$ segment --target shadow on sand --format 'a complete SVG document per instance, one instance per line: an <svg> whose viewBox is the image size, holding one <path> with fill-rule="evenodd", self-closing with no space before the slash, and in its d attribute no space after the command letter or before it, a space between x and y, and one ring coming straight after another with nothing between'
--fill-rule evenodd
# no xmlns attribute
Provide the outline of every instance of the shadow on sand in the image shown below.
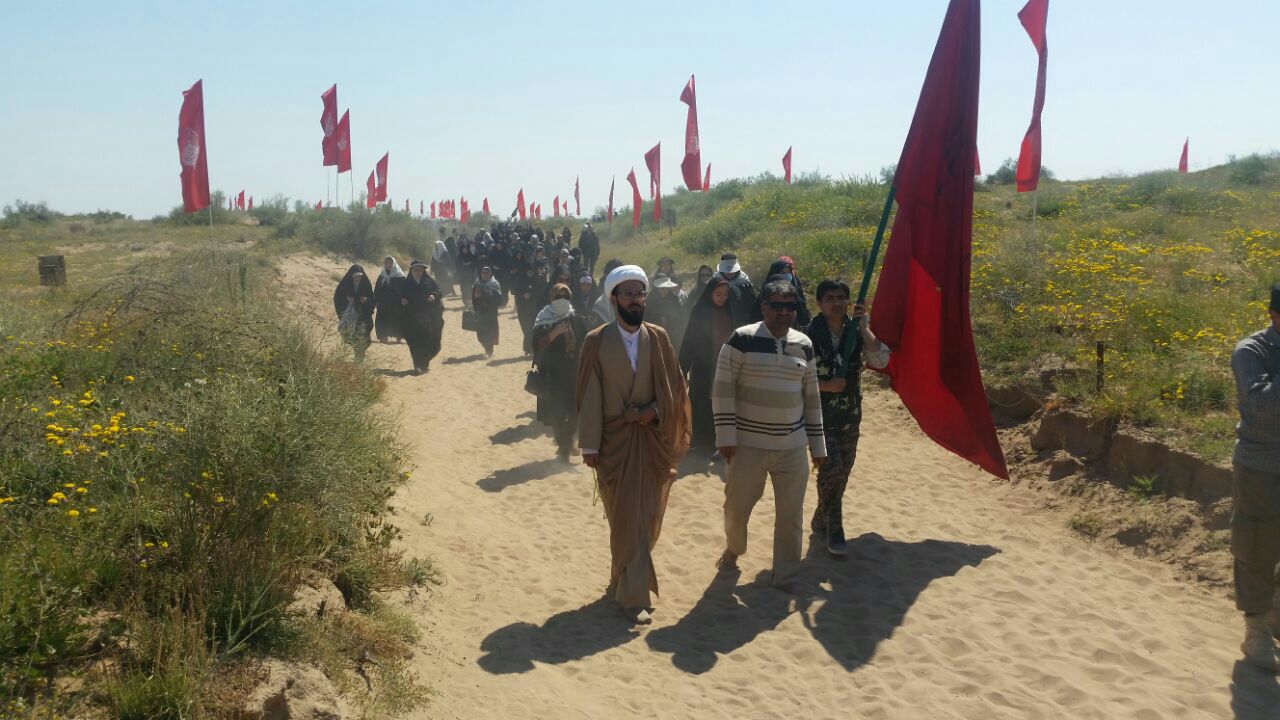
<svg viewBox="0 0 1280 720"><path fill-rule="evenodd" d="M472 355L463 357L451 357L443 360L443 364L449 365L460 364L484 360L486 356L482 353Z"/></svg>
<svg viewBox="0 0 1280 720"><path fill-rule="evenodd" d="M638 637L638 632L624 620L615 604L603 597L587 605L554 615L539 627L530 623L514 623L494 631L481 643L481 650L485 653L477 662L485 671L495 674L508 674L528 672L533 669L535 661L548 664L558 664L581 659L624 644Z"/></svg>
<svg viewBox="0 0 1280 720"><path fill-rule="evenodd" d="M549 427L536 421L528 424L505 428L491 435L490 440L491 444L510 445L525 440L551 436L552 434Z"/></svg>
<svg viewBox="0 0 1280 720"><path fill-rule="evenodd" d="M511 468L495 471L490 475L477 481L477 486L487 492L500 492L510 487L545 478L570 469L573 466L555 458L533 461Z"/></svg>
<svg viewBox="0 0 1280 720"><path fill-rule="evenodd" d="M1280 716L1280 682L1275 674L1269 673L1255 667L1243 660L1238 660L1233 669L1231 687L1231 703L1232 717L1238 720L1274 720Z"/></svg>
<svg viewBox="0 0 1280 720"><path fill-rule="evenodd" d="M374 374L383 377L402 378L414 375L414 369L399 370L395 370L383 368L374 369Z"/></svg>
<svg viewBox="0 0 1280 720"><path fill-rule="evenodd" d="M768 585L768 573L760 575L754 583L738 586L738 573L720 572L691 611L674 625L653 630L645 638L652 650L671 654L674 666L692 674L703 674L714 667L719 657L747 645L762 633L773 629L794 611L803 614L805 625L830 656L850 672L871 660L879 643L894 633L920 594L934 579L951 576L965 567L975 566L1000 551L990 546L934 540L904 542L887 540L872 532L850 541L847 559L831 558L816 540L794 583L800 593L792 595ZM814 611L809 610L817 599L824 603Z"/></svg>
<svg viewBox="0 0 1280 720"><path fill-rule="evenodd" d="M507 358L490 360L487 364L488 366L493 367L519 363L532 363L531 358L524 356L516 356Z"/></svg>

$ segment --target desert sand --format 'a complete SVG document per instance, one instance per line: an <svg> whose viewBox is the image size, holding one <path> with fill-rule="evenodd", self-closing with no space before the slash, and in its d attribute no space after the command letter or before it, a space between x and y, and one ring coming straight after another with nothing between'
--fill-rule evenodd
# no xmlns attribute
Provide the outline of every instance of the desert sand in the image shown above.
<svg viewBox="0 0 1280 720"><path fill-rule="evenodd" d="M769 490L752 518L751 544L738 575L717 574L714 563L722 549L722 483L717 469L688 465L674 489L655 559L662 591L652 626L634 629L603 596L609 569L607 529L600 505L593 505L591 470L558 462L549 432L533 420L534 399L522 390L526 370L515 316L503 311L499 352L488 362L473 334L460 331L460 300L448 299L443 350L426 376L413 377L406 346L373 344L366 361L387 379L387 409L401 412L401 433L416 469L394 502L406 552L433 558L445 581L407 606L425 631L414 667L437 695L416 717L443 718L1175 718L1280 718L1280 687L1275 678L1238 662L1241 621L1227 597L1179 581L1167 566L1094 545L1070 533L1062 513L1043 509L1034 491L993 479L929 442L890 391L869 392L856 468L844 501L850 556L833 560L820 543L809 552L800 578L805 593L789 595L766 584L774 511ZM282 262L284 277L305 311L332 335L331 291L346 263L296 254Z"/></svg>

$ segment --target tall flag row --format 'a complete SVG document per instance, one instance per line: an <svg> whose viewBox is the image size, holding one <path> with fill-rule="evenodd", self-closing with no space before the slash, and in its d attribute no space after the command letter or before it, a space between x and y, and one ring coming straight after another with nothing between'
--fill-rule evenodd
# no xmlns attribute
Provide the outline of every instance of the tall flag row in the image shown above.
<svg viewBox="0 0 1280 720"><path fill-rule="evenodd" d="M1017 15L1029 36L1038 56L1037 77L1031 122L1021 146L1016 172L1017 192L1029 192L1037 189L1041 171L1041 116L1045 101L1047 61L1047 39L1046 35L1048 0L1029 0Z"/></svg>
<svg viewBox="0 0 1280 720"><path fill-rule="evenodd" d="M179 113L177 143L179 152L181 169L180 177L182 190L184 210L188 214L209 207L210 200L204 115L202 80L197 80L193 86L183 93L183 102Z"/></svg>
<svg viewBox="0 0 1280 720"><path fill-rule="evenodd" d="M351 171L351 147L349 110L344 112L340 119L337 114L338 106L336 84L321 94L323 107L320 122L323 131L322 146L322 166L336 166L338 174Z"/></svg>

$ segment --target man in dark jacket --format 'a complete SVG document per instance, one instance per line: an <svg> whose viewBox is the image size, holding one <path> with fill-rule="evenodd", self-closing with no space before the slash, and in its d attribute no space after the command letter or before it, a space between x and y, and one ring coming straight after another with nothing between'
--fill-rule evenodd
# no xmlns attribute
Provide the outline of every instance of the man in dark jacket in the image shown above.
<svg viewBox="0 0 1280 720"><path fill-rule="evenodd" d="M585 225L580 237L579 244L586 266L587 274L595 275L594 268L600 253L600 245L598 237L588 221Z"/></svg>

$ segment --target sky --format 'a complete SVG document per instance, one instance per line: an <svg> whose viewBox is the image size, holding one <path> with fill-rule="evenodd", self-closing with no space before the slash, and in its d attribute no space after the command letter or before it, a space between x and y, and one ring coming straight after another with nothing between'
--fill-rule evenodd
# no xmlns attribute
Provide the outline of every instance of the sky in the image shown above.
<svg viewBox="0 0 1280 720"><path fill-rule="evenodd" d="M945 10L944 0L739 2L336 2L111 3L68 1L9 4L0 33L0 204L42 200L64 213L111 209L146 219L181 204L176 126L182 91L203 78L211 187L263 198L279 194L311 203L335 196L333 169L321 167L320 93L336 82L340 112L351 109L353 171L337 179L337 198L358 197L377 158L390 152L389 191L394 203L466 196L477 210L486 195L495 213L510 212L520 187L531 202L570 198L580 176L583 214L605 204L611 178L618 179L617 205L628 204L625 176L633 166L644 188L644 151L662 142L664 192L679 186L686 109L678 97L691 73L696 75L702 158L716 180L781 172L781 156L793 146L793 172L858 177L897 162ZM1273 53L1280 3L1266 0L1051 0L1048 21L1048 81L1043 123L1043 164L1067 179L1173 168L1188 136L1192 171L1237 155L1280 149L1280 57ZM982 3L982 68L978 147L985 171L1016 155L1031 116L1037 55L1015 15L1025 0L987 0Z"/></svg>

